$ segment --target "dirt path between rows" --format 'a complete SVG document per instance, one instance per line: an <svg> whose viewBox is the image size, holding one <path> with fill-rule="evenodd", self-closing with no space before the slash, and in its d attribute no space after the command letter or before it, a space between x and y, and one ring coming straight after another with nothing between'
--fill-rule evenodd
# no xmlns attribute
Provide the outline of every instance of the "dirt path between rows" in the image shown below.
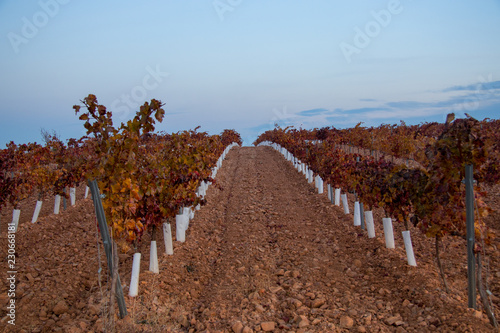
<svg viewBox="0 0 500 333"><path fill-rule="evenodd" d="M450 285L453 292L449 295L443 291L431 253L433 244L416 233L414 239L418 267L408 267L401 237L396 236L396 249L386 250L381 227L377 226L377 239L368 239L364 231L352 225L352 215L345 215L342 209L331 204L325 194L317 194L313 186L280 155L269 147L244 147L231 149L217 176L218 188L214 185L209 188L207 196L208 204L198 211L187 232L185 243L174 242L174 256L160 255L160 274L149 273L149 239L146 235L140 250L142 254L139 297L126 299L129 315L123 320L110 321L107 317L107 291L102 292L98 284L96 234L91 201L87 199L57 218L48 216L35 225L21 228L19 234L19 283L32 292L29 305L24 307L21 295L19 302L17 331L31 332L56 331L76 333L107 330L114 327L118 332L355 332L494 332L484 314L466 309L466 285L462 264L457 264ZM64 263L71 263L65 270L55 271L36 263L47 251L64 254ZM133 252L121 256L120 275L127 295ZM42 238L43 232L53 224L67 223L66 231ZM87 260L77 249L85 243L85 252L91 260ZM165 252L161 235L158 240L160 254ZM103 288L110 285L104 267ZM55 279L57 283L45 283L46 289L39 288L41 282ZM85 229L85 236L78 238L79 228ZM6 246L5 237L1 237L2 252ZM56 307L62 302L68 307L63 310ZM73 241L68 241L68 233L74 237ZM101 252L101 262L105 267L104 258ZM395 235L401 231L395 226ZM0 292L5 295L5 285Z"/></svg>

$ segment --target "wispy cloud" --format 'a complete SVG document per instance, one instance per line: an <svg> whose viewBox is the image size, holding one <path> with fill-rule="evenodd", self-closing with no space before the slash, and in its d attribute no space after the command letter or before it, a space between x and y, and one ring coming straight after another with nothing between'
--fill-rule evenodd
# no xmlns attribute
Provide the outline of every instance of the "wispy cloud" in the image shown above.
<svg viewBox="0 0 500 333"><path fill-rule="evenodd" d="M435 100L429 101L406 100L383 102L373 99L360 99L360 101L369 102L372 106L359 108L339 109L330 110L322 108L301 111L295 114L299 117L293 120L309 124L312 119L324 121L338 121L342 119L352 117L357 119L364 118L368 120L372 120L387 121L405 119L414 119L420 117L438 116L453 112L459 113L464 112L484 112L484 110L496 110L500 114L500 81L490 81L486 82L464 86L454 86L445 89L435 96ZM453 96L445 96L441 93L455 91L463 93Z"/></svg>
<svg viewBox="0 0 500 333"><path fill-rule="evenodd" d="M500 89L500 81L494 81L492 82L479 82L474 84L454 86L443 89L443 92L462 91L468 91L485 90Z"/></svg>
<svg viewBox="0 0 500 333"><path fill-rule="evenodd" d="M327 109L321 108L316 108L318 109L314 109L301 111L298 113L297 114L301 116L314 116L322 114L329 112Z"/></svg>
<svg viewBox="0 0 500 333"><path fill-rule="evenodd" d="M350 114L355 114L370 113L372 112L387 111L391 109L384 107L367 107L365 108L361 108L344 110L343 112L346 112Z"/></svg>
<svg viewBox="0 0 500 333"><path fill-rule="evenodd" d="M391 108L404 109L412 109L419 108L428 107L432 105L432 103L419 102L415 101L397 101L395 102L389 102L385 104L387 106Z"/></svg>
<svg viewBox="0 0 500 333"><path fill-rule="evenodd" d="M419 123L425 121L439 121L451 112L455 112L459 116L465 112L481 119L487 117L499 118L500 114L500 81L490 81L486 83L463 86L453 86L440 91L435 91L433 96L426 101L412 100L399 100L385 101L374 99L359 99L366 107L327 109L329 108L317 108L298 111L284 112L285 117L273 110L274 114L273 121L247 130L257 135L267 130L274 128L274 122L283 127L288 126L293 126L297 128L318 128L326 126L345 127L352 127L361 121L366 126L377 126L383 123L396 123L403 119L409 123ZM450 96L449 92L458 92Z"/></svg>

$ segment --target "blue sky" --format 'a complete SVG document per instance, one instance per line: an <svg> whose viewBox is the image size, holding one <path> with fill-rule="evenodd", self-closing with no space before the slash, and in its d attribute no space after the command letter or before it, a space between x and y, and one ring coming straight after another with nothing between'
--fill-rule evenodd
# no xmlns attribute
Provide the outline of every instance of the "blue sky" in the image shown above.
<svg viewBox="0 0 500 333"><path fill-rule="evenodd" d="M63 139L84 135L83 125L74 114L72 106L90 93L96 94L99 101L113 111L116 123L129 119L143 102L155 97L165 103L166 118L156 129L172 132L201 126L201 130L217 134L226 128L235 128L249 145L262 132L273 127L273 123L308 128L328 126L350 127L361 121L367 126L377 126L381 123L443 121L447 113L455 111L459 117L466 112L478 118L500 118L500 0L466 1L410 1L264 0L102 1L52 0L30 1L0 0L0 148L12 139L17 143L41 141L40 129L55 130Z"/></svg>

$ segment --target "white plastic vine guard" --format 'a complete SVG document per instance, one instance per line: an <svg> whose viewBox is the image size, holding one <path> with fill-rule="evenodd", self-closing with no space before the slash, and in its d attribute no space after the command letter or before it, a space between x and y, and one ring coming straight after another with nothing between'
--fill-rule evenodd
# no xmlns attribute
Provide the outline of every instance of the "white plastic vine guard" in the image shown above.
<svg viewBox="0 0 500 333"><path fill-rule="evenodd" d="M165 246L165 250L167 255L173 255L173 245L172 238L171 225L168 223L164 223L163 225L163 229Z"/></svg>
<svg viewBox="0 0 500 333"><path fill-rule="evenodd" d="M365 222L369 238L374 238L375 236L375 232L373 216L373 212L371 211L366 211L365 214Z"/></svg>
<svg viewBox="0 0 500 333"><path fill-rule="evenodd" d="M141 253L135 253L133 258L132 273L130 282L129 295L131 297L135 297L138 295L139 277L140 269Z"/></svg>
<svg viewBox="0 0 500 333"><path fill-rule="evenodd" d="M383 223L384 233L386 245L387 248L394 249L395 247L394 237L393 232L393 228L392 219L390 218L383 218Z"/></svg>
<svg viewBox="0 0 500 333"><path fill-rule="evenodd" d="M157 251L157 246L156 241L151 241L150 252L150 263L149 270L153 273L159 273L159 269Z"/></svg>
<svg viewBox="0 0 500 333"><path fill-rule="evenodd" d="M417 264L415 258L411 239L410 232L410 231L406 230L408 231L402 231L403 238L407 257L408 264L411 266L417 266Z"/></svg>

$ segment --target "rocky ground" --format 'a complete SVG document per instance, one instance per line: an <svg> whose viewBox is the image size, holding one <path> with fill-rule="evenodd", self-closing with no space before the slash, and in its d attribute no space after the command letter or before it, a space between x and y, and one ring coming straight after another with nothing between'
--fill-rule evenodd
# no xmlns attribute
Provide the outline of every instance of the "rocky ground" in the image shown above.
<svg viewBox="0 0 500 333"><path fill-rule="evenodd" d="M25 202L17 238L16 327L9 325L6 313L8 284L5 277L0 284L0 313L2 332L12 332L195 332L495 332L479 305L478 311L467 309L466 250L464 241L450 238L443 242L443 260L451 292L444 292L433 256L434 243L412 228L412 236L418 267L408 267L401 234L402 224L394 223L396 249L385 249L381 212L375 211L377 238L369 239L365 231L353 226L353 214L345 215L342 208L332 205L325 194L317 194L312 186L280 155L269 147L231 149L217 177L218 188L212 185L207 193L208 204L198 211L187 232L185 243L174 242L174 256L165 256L162 234L158 239L160 258L160 274L149 273L149 235L145 236L139 250L142 254L139 297L126 297L128 316L118 320L116 306L111 311L109 300L110 283L99 235L95 223L92 200L85 199L57 215L51 214L52 202L46 204L38 223L30 224L33 202ZM500 280L498 242L488 248L488 276L495 305L499 307ZM127 296L134 250L120 254L120 278ZM2 256L2 275L7 276L7 243L5 222L11 213L7 209L1 216L0 252ZM498 215L492 215L490 223L498 223ZM79 188L77 195L82 198L84 189Z"/></svg>

